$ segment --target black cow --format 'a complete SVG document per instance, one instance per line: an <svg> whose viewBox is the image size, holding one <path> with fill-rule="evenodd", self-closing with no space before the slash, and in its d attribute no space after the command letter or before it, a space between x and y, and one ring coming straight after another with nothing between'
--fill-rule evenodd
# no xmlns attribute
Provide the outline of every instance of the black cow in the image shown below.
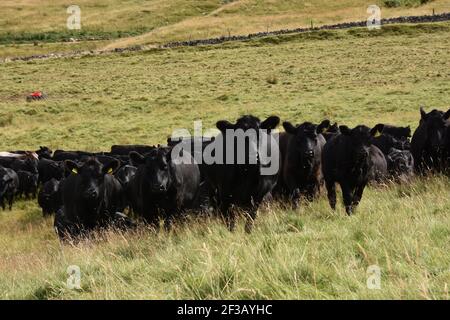
<svg viewBox="0 0 450 320"><path fill-rule="evenodd" d="M9 167L15 171L17 172L20 171L27 171L33 174L38 174L38 160L34 158L34 157L30 155L26 155L25 158L21 159L20 158L14 159L11 163Z"/></svg>
<svg viewBox="0 0 450 320"><path fill-rule="evenodd" d="M387 162L389 175L395 180L400 181L406 181L414 175L414 158L409 150L400 150L392 148L389 152L387 156Z"/></svg>
<svg viewBox="0 0 450 320"><path fill-rule="evenodd" d="M53 178L48 181L44 183L39 191L38 196L38 204L42 209L44 217L45 216L56 213L60 209L62 205L62 201L61 196L59 189L60 181Z"/></svg>
<svg viewBox="0 0 450 320"><path fill-rule="evenodd" d="M52 160L57 161L63 161L67 160L76 161L84 161L88 159L86 158L95 157L94 153L83 151L74 151L56 150L53 155Z"/></svg>
<svg viewBox="0 0 450 320"><path fill-rule="evenodd" d="M410 137L411 137L411 130L410 126L405 127L401 127L390 125L385 124L381 124L379 125L383 125L383 129L382 133L390 135L400 140L404 140Z"/></svg>
<svg viewBox="0 0 450 320"><path fill-rule="evenodd" d="M217 196L221 213L226 220L230 230L234 230L236 217L235 212L231 207L236 206L241 208L248 212L245 230L250 232L260 204L267 195L271 193L277 182L279 167L279 148L277 143L271 143L271 131L277 127L280 121L279 117L271 116L262 122L256 117L247 115L238 119L235 124L224 120L217 122L216 126L222 132L205 148L205 152L215 150L215 154L219 160L204 165L207 182ZM249 139L245 139L243 144L238 141L234 143L236 139L233 135L239 135L239 131L244 136L249 134ZM261 148L273 151L266 157ZM222 157L219 155L222 150ZM230 159L232 163L226 160Z"/></svg>
<svg viewBox="0 0 450 320"><path fill-rule="evenodd" d="M315 125L309 122L303 123L297 126L293 126L290 122L284 122L283 126L286 132L280 134L279 141L281 157L281 172L278 179L277 190L281 189L281 192L287 193L296 204L301 195L305 195L308 200L312 200L316 196L320 190L320 185L323 180L321 166L321 158L323 146L325 145L326 141L322 134L330 124L329 120L325 120L319 125Z"/></svg>
<svg viewBox="0 0 450 320"><path fill-rule="evenodd" d="M122 188L119 181L113 176L113 172L118 168L119 163L116 159L107 165L103 165L95 158L90 158L80 165L75 162L70 160L65 161L67 168L72 174L60 183L62 204L62 208L58 210L55 216L55 228L60 238L65 239L67 236L75 238L82 235L86 235L92 230L110 226L117 218L116 212L121 212L124 208Z"/></svg>
<svg viewBox="0 0 450 320"><path fill-rule="evenodd" d="M376 146L382 151L384 155L388 155L390 148L395 148L401 150L409 150L411 146L409 141L406 139L399 139L391 135L386 133L382 133L377 136L372 138L372 144ZM376 127L376 129L380 127L379 123Z"/></svg>
<svg viewBox="0 0 450 320"><path fill-rule="evenodd" d="M370 157L372 164L372 166L369 172L369 181L381 182L387 179L388 175L388 167L386 158L383 152L375 145L370 145Z"/></svg>
<svg viewBox="0 0 450 320"><path fill-rule="evenodd" d="M36 174L31 173L27 171L22 171L20 169L17 173L19 180L19 186L17 194L19 196L24 196L26 200L27 199L29 199L31 195L32 198L36 198L37 191L38 185L38 175Z"/></svg>
<svg viewBox="0 0 450 320"><path fill-rule="evenodd" d="M113 145L111 148L111 154L128 156L131 152L136 152L141 154L145 154L149 152L154 148L153 146L143 145Z"/></svg>
<svg viewBox="0 0 450 320"><path fill-rule="evenodd" d="M135 174L137 170L137 167L129 165L124 165L126 166L123 166L119 169L117 171L114 175L116 178L121 184L124 189L126 189Z"/></svg>
<svg viewBox="0 0 450 320"><path fill-rule="evenodd" d="M130 188L130 182L134 176L137 170L137 167L129 165L125 165L118 169L115 173L114 175L116 178L121 184L124 192L125 200L126 201L125 205L131 209L132 208L131 199L132 201L132 196Z"/></svg>
<svg viewBox="0 0 450 320"><path fill-rule="evenodd" d="M39 179L39 183L43 184L52 179L60 180L70 173L66 173L66 168L64 162L60 161L55 161L45 158L39 159L38 167Z"/></svg>
<svg viewBox="0 0 450 320"><path fill-rule="evenodd" d="M49 148L44 146L40 146L40 149L35 151L35 152L39 159L44 159L42 158L51 159L53 151ZM17 151L10 151L11 153L22 154L28 154L31 152L29 151L19 150Z"/></svg>
<svg viewBox="0 0 450 320"><path fill-rule="evenodd" d="M4 211L6 206L5 203L5 199L8 203L9 209L12 210L12 207L15 195L16 195L19 187L19 180L18 176L14 170L0 166L0 204Z"/></svg>
<svg viewBox="0 0 450 320"><path fill-rule="evenodd" d="M173 148L167 147L159 147L154 148L144 156L136 152L131 152L130 157L133 164L139 166L129 185L131 193L133 211L144 219L148 223L157 226L160 219L164 219L166 227L169 227L173 219L179 216L185 210L195 207L199 192L201 179L198 165L194 163L192 156L187 152L182 152L182 154L173 154Z"/></svg>
<svg viewBox="0 0 450 320"><path fill-rule="evenodd" d="M446 113L435 109L428 113L427 113L420 107L421 118L419 125L413 135L411 143L411 151L414 158L416 171L420 173L424 173L429 170L435 171L439 172L445 170L446 164L446 139L447 129L449 125L450 109Z"/></svg>
<svg viewBox="0 0 450 320"><path fill-rule="evenodd" d="M324 147L322 155L322 168L327 189L329 202L332 209L336 208L336 183L340 184L343 193L344 203L347 214L351 214L359 203L362 197L364 189L369 179L373 164L371 156L371 138L378 134L382 126L378 126L372 129L361 125L351 129L346 126L340 126L341 134L328 141Z"/></svg>

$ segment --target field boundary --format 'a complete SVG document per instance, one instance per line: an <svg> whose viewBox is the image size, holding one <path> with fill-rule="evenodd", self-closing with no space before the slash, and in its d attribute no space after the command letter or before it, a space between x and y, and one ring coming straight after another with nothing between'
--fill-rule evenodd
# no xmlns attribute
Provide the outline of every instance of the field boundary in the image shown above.
<svg viewBox="0 0 450 320"><path fill-rule="evenodd" d="M355 22L348 22L330 25L325 25L318 27L287 29L256 33L245 35L225 36L212 38L170 42L158 46L154 45L149 46L141 45L121 48L117 48L109 50L92 50L76 51L65 53L54 53L38 55L24 56L15 57L0 59L0 63L19 61L26 61L55 58L65 58L116 53L134 52L155 49L163 49L183 47L191 47L205 45L215 45L227 42L241 42L264 37L281 35L298 34L315 31L328 30L338 30L365 27L368 21L357 21ZM385 19L381 19L381 25L398 24L415 24L441 22L446 21L450 21L450 12L440 14L416 16L403 16Z"/></svg>

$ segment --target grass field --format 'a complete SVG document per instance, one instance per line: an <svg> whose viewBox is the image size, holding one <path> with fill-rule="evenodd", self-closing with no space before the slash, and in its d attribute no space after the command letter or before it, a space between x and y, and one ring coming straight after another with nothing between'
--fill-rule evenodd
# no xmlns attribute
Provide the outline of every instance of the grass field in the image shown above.
<svg viewBox="0 0 450 320"><path fill-rule="evenodd" d="M176 40L182 40L246 34L263 31L311 26L311 21L314 26L326 24L368 19L367 6L373 4L378 4L382 9L381 14L383 18L406 15L416 15L450 12L450 0L435 0L422 4L420 0L378 0L374 1L358 0L333 1L321 0L200 0L128 0L124 1L112 0L80 0L75 2L81 9L81 30L69 31L66 27L67 15L66 10L73 2L65 0L42 0L38 1L24 0L4 0L0 5L0 58L29 55L33 53L65 52L80 49L108 49L138 45L154 45ZM60 43L72 37L81 41L74 44ZM92 38L103 41L83 41Z"/></svg>
<svg viewBox="0 0 450 320"><path fill-rule="evenodd" d="M0 150L33 149L40 145L68 149L106 150L115 143L161 143L176 128L193 128L193 121L201 119L205 129L212 127L219 118L232 120L242 114L251 113L261 117L277 114L284 120L317 122L325 118L352 125L362 123L373 125L379 122L417 126L420 105L448 110L450 97L450 23L386 26L379 31L360 29L318 32L212 46L158 50L135 53L0 64ZM40 210L34 202L20 201L12 212L0 212L0 298L226 298L336 298L449 299L450 269L450 202L448 195L450 184L448 177L431 177L414 180L411 185L370 187L365 194L357 214L348 218L340 207L334 214L329 208L324 194L318 201L295 210L276 204L263 207L251 236L244 233L242 220L236 233L229 233L221 222L213 218L195 218L171 232L154 234L144 228L134 233L110 233L102 239L73 247L60 245L52 229L52 221L41 217ZM79 265L82 272L82 291L68 290L65 285L68 265ZM382 269L381 291L366 288L367 267L375 264ZM49 99L42 102L25 103L25 94L38 89L48 92Z"/></svg>

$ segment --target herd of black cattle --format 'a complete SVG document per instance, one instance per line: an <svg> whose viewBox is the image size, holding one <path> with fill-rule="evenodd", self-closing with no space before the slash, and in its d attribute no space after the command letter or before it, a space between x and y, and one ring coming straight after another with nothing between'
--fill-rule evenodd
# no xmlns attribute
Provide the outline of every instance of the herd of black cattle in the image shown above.
<svg viewBox="0 0 450 320"><path fill-rule="evenodd" d="M178 140L169 138L167 146L125 145L112 146L110 152L95 153L80 151L52 151L45 146L34 152L14 151L0 154L0 203L4 211L7 204L11 210L14 199L36 197L44 215L55 214L54 226L57 233L62 239L86 236L90 231L107 227L134 228L136 219L157 227L161 221L169 228L173 220L195 212L217 212L224 218L230 230L234 229L238 207L246 216L246 231L250 232L260 204L273 198L285 200L297 205L302 198L311 201L319 194L323 183L327 190L330 206L334 209L336 205L336 182L341 186L346 213L351 214L360 201L367 182L397 181L402 182L417 174L436 172L447 174L450 170L450 109L446 112L435 110L427 113L421 108L419 125L412 137L410 128L379 124L372 128L360 125L352 129L344 125L331 124L328 119L318 125L307 122L295 126L288 122L282 124L285 130L279 136L280 167L275 174L263 175L261 170L266 164L259 160L254 163L229 164L179 163L172 159L172 149L181 142L191 144L200 141L202 150L215 142L217 138L186 137ZM243 116L233 124L227 121L217 121L217 126L225 140L225 130L231 130L273 130L279 125L280 118L272 116L263 121L253 116Z"/></svg>

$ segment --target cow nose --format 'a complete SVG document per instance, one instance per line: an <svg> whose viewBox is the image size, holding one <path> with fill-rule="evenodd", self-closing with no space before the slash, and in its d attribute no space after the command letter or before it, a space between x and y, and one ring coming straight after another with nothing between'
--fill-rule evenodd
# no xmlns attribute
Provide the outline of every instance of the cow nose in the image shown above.
<svg viewBox="0 0 450 320"><path fill-rule="evenodd" d="M310 158L314 157L314 152L313 150L309 150L305 152L305 156Z"/></svg>
<svg viewBox="0 0 450 320"><path fill-rule="evenodd" d="M87 191L86 189L85 196L88 198L92 199L97 197L98 195L97 191L94 189L88 189Z"/></svg>

